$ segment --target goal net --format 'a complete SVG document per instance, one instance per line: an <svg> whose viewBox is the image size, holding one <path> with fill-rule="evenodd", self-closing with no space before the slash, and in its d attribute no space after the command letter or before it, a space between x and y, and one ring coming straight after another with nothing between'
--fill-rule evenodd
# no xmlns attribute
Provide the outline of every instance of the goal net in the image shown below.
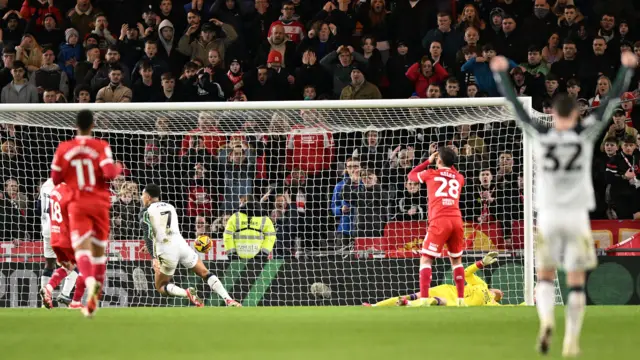
<svg viewBox="0 0 640 360"><path fill-rule="evenodd" d="M145 184L156 183L162 187L162 199L177 206L182 234L191 244L198 235L209 235L215 246L201 257L207 267L219 277L231 295L246 306L355 305L418 291L417 265L428 218L426 188L407 180L407 173L440 146L452 147L459 155L458 168L467 179L461 195L467 247L463 262L470 266L489 251L499 251L499 262L477 272L478 278L504 293L503 304L532 303L534 282L533 243L535 216L531 200L534 176L530 151L503 98L373 101L334 101L251 103L121 104L90 104L96 119L95 135L110 142L115 158L126 168L122 176L112 182L111 240L107 249L109 259L103 306L188 306L188 301L160 296L154 289L152 263L144 248L138 216L141 210L140 196ZM0 111L2 146L2 194L0 204L0 307L41 306L37 295L44 266L38 187L47 179L52 156L59 142L73 138L75 113L83 108L76 104L49 104L45 105L3 105ZM277 240L270 257L243 260L227 257L222 238L229 216L247 201L275 224ZM208 305L221 304L196 276L179 267L173 280L181 287L196 286ZM440 259L434 266L433 286L452 283L449 261ZM533 114L541 121L549 122L543 114ZM557 303L563 302L558 291Z"/></svg>

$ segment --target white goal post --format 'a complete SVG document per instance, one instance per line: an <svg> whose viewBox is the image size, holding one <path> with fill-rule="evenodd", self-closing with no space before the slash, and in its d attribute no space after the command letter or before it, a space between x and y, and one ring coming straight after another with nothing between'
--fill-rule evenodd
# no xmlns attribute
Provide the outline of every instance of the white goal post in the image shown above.
<svg viewBox="0 0 640 360"><path fill-rule="evenodd" d="M75 113L86 108L96 113L96 135L111 142L116 160L122 160L129 172L114 191L115 216L112 263L122 262L123 267L111 269L108 276L122 280L105 293L113 298L113 306L141 306L165 304L152 290L150 262L141 260L136 246L139 226L132 213L139 210L138 196L146 183L153 180L170 189L169 200L182 205L184 238L204 232L216 239L213 227L224 225L225 216L249 197L264 203L265 214L280 222L288 243L275 245L281 253L255 271L255 277L268 282L247 284L238 279L246 265L230 270L220 242L204 257L214 269L237 277L224 284L232 292L241 293L249 305L354 304L394 293L418 291L416 279L406 274L418 273L413 267L418 243L407 224L424 224L428 217L425 207L412 195L405 171L421 161L434 145L456 147L468 184L463 190L469 192L465 212L469 248L466 263L472 263L488 250L499 250L501 267L492 273L484 273L491 285L509 293L510 302L534 303L534 252L535 216L533 200L534 166L530 140L513 124L514 115L504 98L468 98L460 99L411 99L395 100L178 103L0 104L0 119L3 160L2 184L6 199L0 219L5 230L0 239L0 280L29 295L12 295L9 306L35 306L34 286L11 276L39 277L41 257L39 218L32 205L37 203L37 188L46 177L55 147L73 135ZM520 98L534 119L548 124L549 116L533 111L530 98ZM348 188L353 175L365 180L350 190L335 190L343 175ZM308 293L310 284L325 283L332 293ZM284 201L286 211L294 211L297 226L293 231L285 211L278 207L278 201ZM450 282L449 268L443 264L434 281ZM279 261L308 261L286 270ZM481 174L487 170L492 179L485 189ZM9 290L0 291L0 308L9 296ZM312 147L315 140L325 144L325 152ZM407 239L387 233L406 231ZM358 165L361 169L356 176L350 171ZM176 283L189 279L177 275ZM199 229L201 217L206 230ZM563 302L557 289L557 302ZM184 305L176 301L168 305Z"/></svg>

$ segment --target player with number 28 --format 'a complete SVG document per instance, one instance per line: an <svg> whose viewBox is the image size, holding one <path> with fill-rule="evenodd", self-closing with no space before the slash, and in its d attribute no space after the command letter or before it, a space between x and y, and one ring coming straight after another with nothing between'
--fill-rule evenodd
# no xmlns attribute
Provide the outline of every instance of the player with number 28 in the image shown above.
<svg viewBox="0 0 640 360"><path fill-rule="evenodd" d="M429 222L427 234L424 240L421 255L419 275L420 289L420 300L412 303L412 306L429 306L436 303L435 299L429 297L429 289L431 281L433 259L441 256L444 245L447 245L457 292L457 306L465 306L464 293L465 277L461 259L464 249L464 230L462 217L459 205L460 194L464 183L464 178L454 167L457 156L453 150L443 146L427 160L412 170L408 175L408 180L427 185ZM436 169L428 169L426 168L436 160Z"/></svg>

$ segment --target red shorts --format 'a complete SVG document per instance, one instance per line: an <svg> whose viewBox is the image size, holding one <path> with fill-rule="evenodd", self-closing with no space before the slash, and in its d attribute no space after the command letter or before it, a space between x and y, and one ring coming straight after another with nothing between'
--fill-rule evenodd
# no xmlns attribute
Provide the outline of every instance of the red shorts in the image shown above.
<svg viewBox="0 0 640 360"><path fill-rule="evenodd" d="M450 257L456 258L461 256L465 248L463 219L451 217L452 218L442 218L429 221L428 230L423 243L421 254L434 257L441 257L444 246L446 244Z"/></svg>
<svg viewBox="0 0 640 360"><path fill-rule="evenodd" d="M70 262L75 265L75 254L73 249L69 247L63 247L53 246L52 248L56 255L57 262L60 263Z"/></svg>
<svg viewBox="0 0 640 360"><path fill-rule="evenodd" d="M74 248L91 236L97 241L96 245L106 247L107 241L109 237L110 227L110 206L101 201L92 202L84 200L71 202L68 206L68 210L70 227L71 241Z"/></svg>

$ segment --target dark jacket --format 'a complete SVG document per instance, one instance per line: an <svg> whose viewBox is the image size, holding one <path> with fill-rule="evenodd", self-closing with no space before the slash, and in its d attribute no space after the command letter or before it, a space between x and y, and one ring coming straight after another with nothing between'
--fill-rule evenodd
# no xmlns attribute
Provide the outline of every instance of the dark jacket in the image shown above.
<svg viewBox="0 0 640 360"><path fill-rule="evenodd" d="M610 187L610 194L613 202L626 201L630 199L635 199L636 187L630 184L629 180L624 177L624 175L630 167L629 164L631 164L636 175L640 174L640 156L636 153L630 156L620 151L617 155L609 159L606 169L606 182Z"/></svg>
<svg viewBox="0 0 640 360"><path fill-rule="evenodd" d="M394 214L393 220L398 221L414 221L427 220L428 210L428 206L426 194L422 191L418 191L417 193L411 193L405 190L403 191L398 191L393 206L394 204L393 210ZM410 209L414 209L415 213L409 214Z"/></svg>
<svg viewBox="0 0 640 360"><path fill-rule="evenodd" d="M371 187L361 186L357 187L351 186L347 183L343 189L343 196L344 200L350 203L355 209L351 209L352 213L355 210L356 214L355 230L352 226L351 236L359 237L376 237L381 236L385 225L388 220L388 192L384 190L379 184L374 185Z"/></svg>
<svg viewBox="0 0 640 360"><path fill-rule="evenodd" d="M138 79L133 85L131 89L133 95L132 102L157 102L161 97L162 93L162 89L160 85L154 80L151 86L147 86L142 79Z"/></svg>

